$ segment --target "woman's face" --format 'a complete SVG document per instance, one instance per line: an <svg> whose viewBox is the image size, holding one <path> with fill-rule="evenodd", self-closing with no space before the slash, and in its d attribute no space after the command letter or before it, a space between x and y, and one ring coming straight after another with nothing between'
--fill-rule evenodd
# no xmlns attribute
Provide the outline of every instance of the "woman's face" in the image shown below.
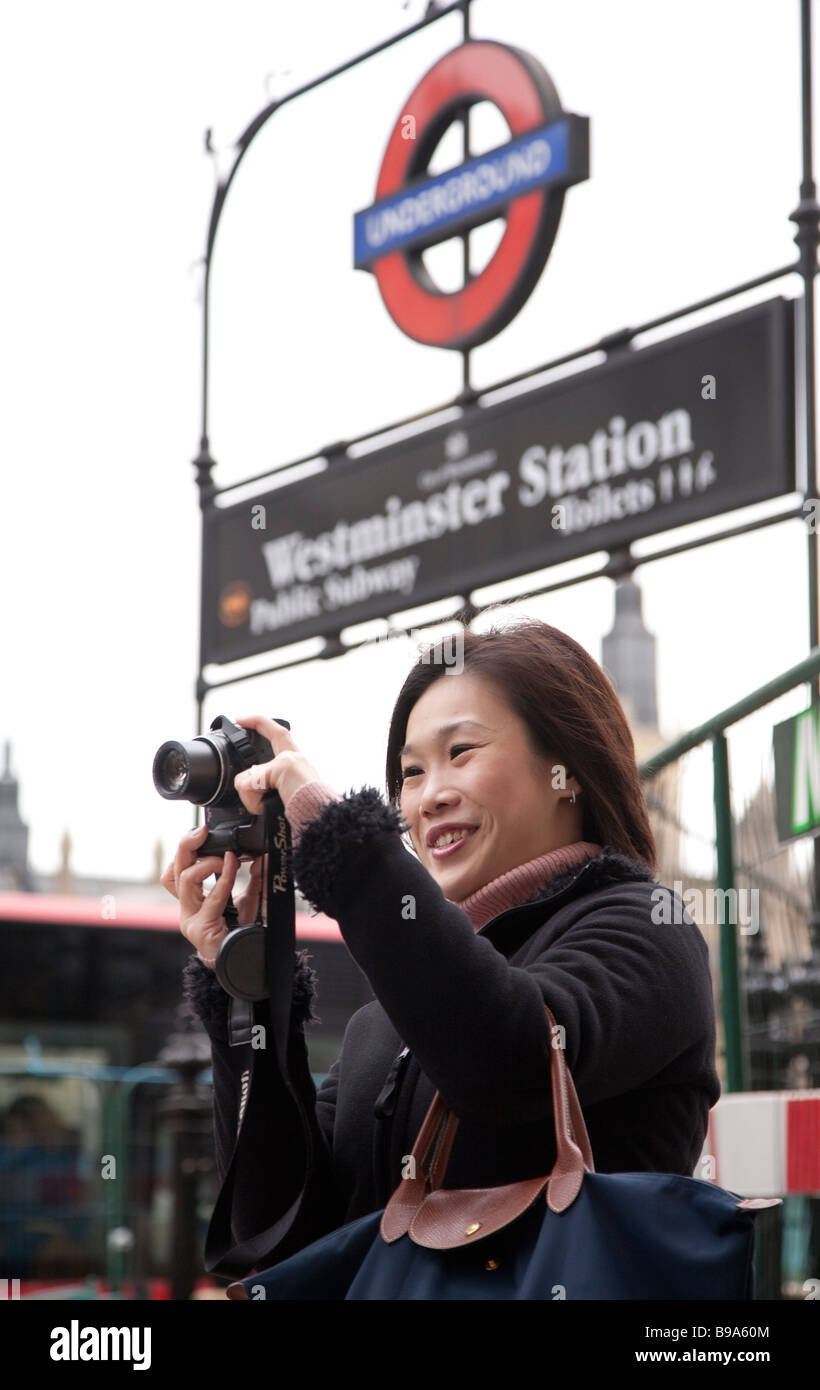
<svg viewBox="0 0 820 1390"><path fill-rule="evenodd" d="M534 756L525 723L507 704L493 683L479 676L466 672L439 677L421 696L411 710L400 760L402 772L401 812L408 825L417 855L450 901L460 901L505 872L536 857L582 837L583 811L579 801L572 807L569 797L579 783L566 772L566 787L552 788L552 768L558 760ZM432 842L446 826L465 828L447 850L437 850Z"/></svg>

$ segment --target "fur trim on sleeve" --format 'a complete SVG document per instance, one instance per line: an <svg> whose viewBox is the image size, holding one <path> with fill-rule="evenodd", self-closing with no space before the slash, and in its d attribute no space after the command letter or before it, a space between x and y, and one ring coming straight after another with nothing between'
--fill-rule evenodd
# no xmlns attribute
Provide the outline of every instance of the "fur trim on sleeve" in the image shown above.
<svg viewBox="0 0 820 1390"><path fill-rule="evenodd" d="M292 1016L300 1026L313 1022L320 1023L321 1019L316 1014L313 1007L318 997L318 984L316 972L310 964L310 957L307 948L296 952L295 963L294 986L292 1005Z"/></svg>
<svg viewBox="0 0 820 1390"><path fill-rule="evenodd" d="M352 854L371 841L377 833L404 832L408 827L395 808L387 804L375 787L365 786L358 791L350 790L342 799L326 804L320 814L305 826L300 840L293 853L293 872L303 897L321 912L331 897L342 869L348 865Z"/></svg>
<svg viewBox="0 0 820 1390"><path fill-rule="evenodd" d="M227 1028L229 996L219 983L213 969L205 965L196 955L191 955L183 967L183 998L192 1014L197 1018L211 1037L218 1041L227 1042ZM321 1021L316 1014L313 1007L318 995L316 973L311 965L308 951L303 949L295 952L292 1006L292 1018L298 1026L303 1027L308 1023Z"/></svg>
<svg viewBox="0 0 820 1390"><path fill-rule="evenodd" d="M183 968L183 997L193 1015L198 1018L209 1035L220 1041L227 1042L227 1018L229 997L220 985L212 968L207 966L194 954L189 957Z"/></svg>

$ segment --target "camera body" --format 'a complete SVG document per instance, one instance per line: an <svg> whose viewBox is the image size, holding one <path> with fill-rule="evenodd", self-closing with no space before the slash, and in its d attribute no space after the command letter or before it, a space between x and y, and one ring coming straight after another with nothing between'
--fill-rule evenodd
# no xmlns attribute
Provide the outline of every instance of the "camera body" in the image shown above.
<svg viewBox="0 0 820 1390"><path fill-rule="evenodd" d="M161 745L154 758L152 772L154 784L160 795L169 800L185 800L203 807L208 834L196 856L223 855L230 850L243 860L263 855L265 848L264 815L251 815L235 791L234 780L238 773L255 765L271 761L274 755L270 741L252 729L246 729L232 722L228 717L220 715L211 722L210 732L187 741L169 740ZM287 720L277 719L284 728L291 728Z"/></svg>

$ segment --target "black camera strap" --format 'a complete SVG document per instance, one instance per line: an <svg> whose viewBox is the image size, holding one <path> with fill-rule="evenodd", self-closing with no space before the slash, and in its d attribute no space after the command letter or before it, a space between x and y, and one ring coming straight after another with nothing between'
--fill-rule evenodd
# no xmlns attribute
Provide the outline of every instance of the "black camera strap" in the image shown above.
<svg viewBox="0 0 820 1390"><path fill-rule="evenodd" d="M229 998L227 1024L228 1043L231 1047L251 1043L254 1015L253 1000L231 996ZM232 932L240 929L237 910L230 895L224 913L228 930ZM255 925L263 926L261 910L262 906L262 891L260 887L259 909ZM225 969L224 963L218 977L223 988L227 988L224 977Z"/></svg>
<svg viewBox="0 0 820 1390"><path fill-rule="evenodd" d="M230 995L228 1026L229 1046L246 1048L236 1135L232 1156L215 1205L205 1243L205 1269L241 1277L280 1245L298 1215L313 1166L315 1116L311 1124L311 1096L291 1078L288 1061L295 961L295 896L292 876L290 831L279 792L271 791L263 799L267 861L266 885L267 927L261 921L261 893L256 923L231 930L221 945L215 966L218 980ZM231 1220L236 1182L251 1143L246 1126L247 1117L257 1105L272 1105L269 1073L266 1087L253 1082L260 1058L272 1047L285 1093L276 1102L288 1106L303 1140L302 1186L286 1210L266 1229L237 1241ZM274 1171L277 1156L270 1154L271 1166Z"/></svg>
<svg viewBox="0 0 820 1390"><path fill-rule="evenodd" d="M277 792L269 792L263 799L265 817L267 854L267 877L266 892L268 928L265 932L265 955L266 991L277 1058L282 1076L288 1080L287 1052L292 1004L295 961L295 897L291 865L291 836L282 801Z"/></svg>

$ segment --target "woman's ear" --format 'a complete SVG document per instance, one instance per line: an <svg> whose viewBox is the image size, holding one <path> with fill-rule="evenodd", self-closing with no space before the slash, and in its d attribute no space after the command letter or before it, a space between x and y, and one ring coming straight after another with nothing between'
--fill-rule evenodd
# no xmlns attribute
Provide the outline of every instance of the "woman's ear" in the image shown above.
<svg viewBox="0 0 820 1390"><path fill-rule="evenodd" d="M558 793L559 799L566 799L575 805L582 792L581 785L569 766L557 757L547 759L551 789Z"/></svg>

